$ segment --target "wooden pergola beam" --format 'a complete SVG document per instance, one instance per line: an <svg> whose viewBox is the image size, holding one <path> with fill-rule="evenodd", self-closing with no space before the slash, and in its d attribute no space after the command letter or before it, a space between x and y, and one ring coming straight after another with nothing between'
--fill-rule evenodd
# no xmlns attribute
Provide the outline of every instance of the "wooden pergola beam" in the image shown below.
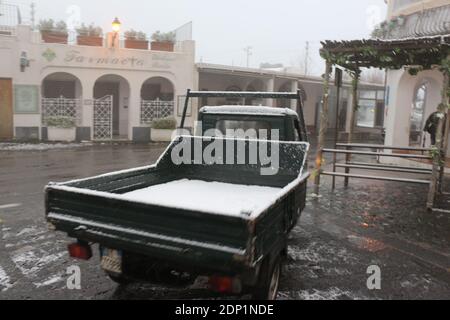
<svg viewBox="0 0 450 320"><path fill-rule="evenodd" d="M441 61L447 57L447 53L450 52L450 36L439 36L425 38L398 40L363 40L343 41L339 42L335 41L326 41L322 42L321 54L333 63L349 69L374 67L378 68L395 69L410 65L420 65L429 68L433 65L440 65Z"/></svg>
<svg viewBox="0 0 450 320"><path fill-rule="evenodd" d="M412 50L419 51L423 49L438 49L444 46L448 46L448 44L443 45L441 44L432 44L418 45L412 44L410 45L405 45L403 46L399 45L394 47L402 50ZM331 53L359 53L357 52L363 53L365 49L360 46L356 47L342 47L330 48L324 49ZM370 47L379 52L393 52L394 46L390 45L389 46L378 46Z"/></svg>

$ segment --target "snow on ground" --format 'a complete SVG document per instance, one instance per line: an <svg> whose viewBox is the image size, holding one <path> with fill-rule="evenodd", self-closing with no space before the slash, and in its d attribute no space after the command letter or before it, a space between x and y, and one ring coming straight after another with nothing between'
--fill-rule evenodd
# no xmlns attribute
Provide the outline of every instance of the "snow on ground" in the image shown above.
<svg viewBox="0 0 450 320"><path fill-rule="evenodd" d="M123 197L127 199L165 206L180 208L197 211L209 212L226 215L237 216L244 214L248 215L255 211L269 205L282 189L269 187L240 185L234 184L183 179L163 184L157 185L124 194Z"/></svg>
<svg viewBox="0 0 450 320"><path fill-rule="evenodd" d="M56 274L49 277L45 280L41 282L34 282L34 285L38 288L49 286L62 281L63 279L62 273L58 273L60 274Z"/></svg>
<svg viewBox="0 0 450 320"><path fill-rule="evenodd" d="M23 275L28 276L26 275L33 276L41 270L48 265L58 260L62 257L66 255L66 252L61 252L50 254L45 250L29 246L18 250L14 252L11 258L15 264L17 268L21 271Z"/></svg>
<svg viewBox="0 0 450 320"><path fill-rule="evenodd" d="M50 286L63 281L63 273L65 269L62 266L67 257L66 246L66 240L62 241L55 240L55 233L49 233L45 225L31 225L14 231L6 228L2 229L4 245L8 250L11 261L20 272L23 278L29 280L37 288ZM0 290L1 292L2 284L0 279Z"/></svg>
<svg viewBox="0 0 450 320"><path fill-rule="evenodd" d="M332 287L325 290L319 290L315 289L309 290L302 290L297 292L298 300L340 300L344 299L359 300L366 300L369 298L362 295L356 294L352 292L335 287Z"/></svg>
<svg viewBox="0 0 450 320"><path fill-rule="evenodd" d="M35 144L29 143L0 143L0 151L44 151L56 149L63 149L76 148L93 145L90 143L39 143Z"/></svg>
<svg viewBox="0 0 450 320"><path fill-rule="evenodd" d="M6 273L4 269L0 266L0 292L5 291L6 291L13 286L12 285L10 282L10 278Z"/></svg>

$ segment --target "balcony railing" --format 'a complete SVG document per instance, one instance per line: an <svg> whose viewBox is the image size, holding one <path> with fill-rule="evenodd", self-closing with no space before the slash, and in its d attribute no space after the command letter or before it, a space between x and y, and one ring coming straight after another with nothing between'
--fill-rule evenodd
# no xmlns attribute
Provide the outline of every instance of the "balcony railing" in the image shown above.
<svg viewBox="0 0 450 320"><path fill-rule="evenodd" d="M20 11L18 6L11 4L3 3L0 0L0 35L16 35L16 26L22 23Z"/></svg>
<svg viewBox="0 0 450 320"><path fill-rule="evenodd" d="M51 30L47 31L41 31L40 34L43 43L53 43L84 46L103 47L108 46L107 34L102 34L98 36L84 36L80 37L76 31L70 30L65 33L61 33L56 30ZM118 40L118 48L148 51L177 52L182 52L182 42L177 41L173 43L157 42L153 42L149 39L143 40L133 40L125 39L122 35Z"/></svg>
<svg viewBox="0 0 450 320"><path fill-rule="evenodd" d="M7 35L12 36L16 35L16 28L12 26L10 26L0 25L0 35Z"/></svg>

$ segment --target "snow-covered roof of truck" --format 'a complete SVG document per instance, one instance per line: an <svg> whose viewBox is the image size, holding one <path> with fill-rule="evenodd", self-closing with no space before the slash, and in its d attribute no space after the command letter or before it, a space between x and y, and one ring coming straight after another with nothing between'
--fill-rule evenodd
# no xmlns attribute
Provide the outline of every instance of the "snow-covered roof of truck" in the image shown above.
<svg viewBox="0 0 450 320"><path fill-rule="evenodd" d="M287 108L278 108L262 106L206 106L200 109L200 113L223 114L241 114L252 115L256 114L273 115L282 116L286 115L293 116L299 116L294 110Z"/></svg>

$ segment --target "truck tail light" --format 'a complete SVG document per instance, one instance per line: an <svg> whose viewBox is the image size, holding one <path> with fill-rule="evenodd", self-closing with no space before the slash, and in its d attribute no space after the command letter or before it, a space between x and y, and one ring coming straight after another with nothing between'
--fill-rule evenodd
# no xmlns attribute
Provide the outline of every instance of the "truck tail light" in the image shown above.
<svg viewBox="0 0 450 320"><path fill-rule="evenodd" d="M230 277L213 276L209 278L209 285L211 289L217 292L222 293L232 293L236 294L241 292L242 288L241 283L239 279Z"/></svg>
<svg viewBox="0 0 450 320"><path fill-rule="evenodd" d="M91 248L88 243L77 242L75 243L68 245L68 249L70 257L83 260L89 260L92 256L92 252Z"/></svg>

